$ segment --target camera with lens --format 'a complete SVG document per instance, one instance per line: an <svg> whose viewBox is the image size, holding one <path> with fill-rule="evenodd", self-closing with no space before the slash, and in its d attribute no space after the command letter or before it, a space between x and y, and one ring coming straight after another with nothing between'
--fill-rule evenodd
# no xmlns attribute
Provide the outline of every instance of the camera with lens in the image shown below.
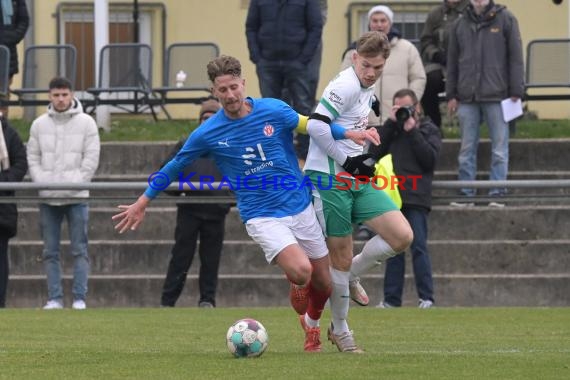
<svg viewBox="0 0 570 380"><path fill-rule="evenodd" d="M412 117L415 111L415 106L402 106L396 110L395 115L396 121L403 123L404 123L411 117Z"/></svg>

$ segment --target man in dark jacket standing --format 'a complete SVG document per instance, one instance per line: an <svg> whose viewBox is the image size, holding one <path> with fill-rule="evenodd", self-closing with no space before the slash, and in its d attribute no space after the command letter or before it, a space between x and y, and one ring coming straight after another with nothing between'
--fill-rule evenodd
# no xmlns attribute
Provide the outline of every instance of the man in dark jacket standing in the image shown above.
<svg viewBox="0 0 570 380"><path fill-rule="evenodd" d="M521 37L517 20L504 6L495 4L493 0L470 0L470 4L452 28L448 48L446 94L448 101L448 113L457 112L461 130L461 146L459 154L459 180L475 180L476 172L480 124L484 118L488 126L491 143L491 157L490 180L507 180L509 151L509 128L503 117L501 101L509 98L513 101L518 101L524 94L524 68ZM506 188L491 188L488 196L499 197L506 194ZM476 194L475 188L460 189L463 196L471 197ZM473 202L467 199L465 202L451 203L455 206L474 206ZM488 204L493 207L504 207L498 199Z"/></svg>
<svg viewBox="0 0 570 380"><path fill-rule="evenodd" d="M29 17L25 0L2 0L0 3L0 45L4 45L9 49L10 55L9 78L9 84L11 84L14 74L18 73L18 62L17 45L21 42L25 35L29 25ZM7 115L8 107L1 106L0 110L7 119Z"/></svg>
<svg viewBox="0 0 570 380"><path fill-rule="evenodd" d="M246 21L246 34L250 57L251 61L255 64L260 88L261 96L282 99L284 91L292 108L300 114L307 115L311 114L315 101L315 72L308 67L320 45L324 19L319 0L251 0ZM297 153L302 160L306 157L308 146L306 139L304 148Z"/></svg>
<svg viewBox="0 0 570 380"><path fill-rule="evenodd" d="M218 274L224 239L225 219L230 209L230 204L226 203L214 204L203 203L199 204L179 203L177 207L177 219L175 231L175 243L172 249L166 277L163 286L161 301L161 307L174 307L184 288L188 272L195 256L198 239L200 240L199 249L200 262L199 279L199 287L200 297L198 301L198 307L209 308L216 306L216 295L218 280ZM197 181L202 176L209 176L215 181L220 181L222 177L213 160L208 158L201 158L184 169L184 177L192 176L189 181ZM218 111L221 106L214 97L203 102L199 114L199 123L201 124ZM184 196L189 195L206 197L230 195L229 191L204 191L184 192L177 191L167 192L171 195ZM183 139L173 149L171 158L180 150L187 140Z"/></svg>
<svg viewBox="0 0 570 380"><path fill-rule="evenodd" d="M0 182L18 182L23 180L28 168L25 148L20 138L15 130L9 126L7 122L4 118L0 118L2 133L0 133ZM9 239L15 236L17 231L17 209L15 204L4 203L0 203L0 308L5 308L6 295L9 271L8 246ZM0 197L14 196L14 191L0 191Z"/></svg>
<svg viewBox="0 0 570 380"><path fill-rule="evenodd" d="M428 217L432 203L432 184L436 162L442 144L440 129L428 118L420 118L421 109L416 94L410 89L403 89L395 92L390 118L378 130L382 143L378 146L371 146L369 153L376 159L391 153L395 175L416 178L415 186L406 181L400 189L402 201L402 212L410 224L414 234L411 250L414 276L419 299L418 308L431 308L434 303L434 295L431 264L427 246L428 234ZM383 308L401 306L404 282L405 266L405 255L397 255L386 260L384 287L384 300L377 306Z"/></svg>
<svg viewBox="0 0 570 380"><path fill-rule="evenodd" d="M451 25L459 18L469 3L469 0L444 0L443 3L436 7L428 14L420 40L421 45L420 52L424 64L427 77L426 86L421 102L425 114L430 117L435 124L441 127L441 118L439 94L445 91L445 82L447 54L447 47Z"/></svg>

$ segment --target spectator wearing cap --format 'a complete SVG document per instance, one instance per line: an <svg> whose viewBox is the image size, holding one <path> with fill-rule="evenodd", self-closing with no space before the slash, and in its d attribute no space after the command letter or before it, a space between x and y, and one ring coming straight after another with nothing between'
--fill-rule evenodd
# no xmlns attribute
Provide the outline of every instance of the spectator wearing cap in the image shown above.
<svg viewBox="0 0 570 380"><path fill-rule="evenodd" d="M177 217L175 231L175 241L171 251L171 255L161 297L161 307L174 307L184 288L188 272L190 268L199 242L200 267L198 284L200 296L198 302L198 307L211 308L216 306L216 294L218 279L218 273L224 237L225 223L225 218L231 207L230 203L177 203ZM215 181L219 181L223 178L212 159L202 158L184 169L184 178L198 179L202 176L213 177ZM220 107L219 102L214 98L210 98L202 103L199 114L199 124L203 123L211 117L215 116ZM191 195L201 197L229 195L229 192L217 191L194 191ZM175 146L167 162L180 150L185 142L185 138ZM191 194L186 191L167 191L166 194L183 197Z"/></svg>
<svg viewBox="0 0 570 380"><path fill-rule="evenodd" d="M394 12L388 7L381 4L370 9L368 13L368 29L382 32L387 35L391 46L390 56L387 60L382 75L376 83L376 96L381 104L379 115L371 112L369 116L369 125L380 125L388 119L392 105L392 100L395 93L402 88L408 88L414 91L418 98L422 97L426 81L426 74L417 48L409 41L401 37L400 31L393 26L394 18ZM352 64L351 59L356 43L352 43L343 55L342 70Z"/></svg>

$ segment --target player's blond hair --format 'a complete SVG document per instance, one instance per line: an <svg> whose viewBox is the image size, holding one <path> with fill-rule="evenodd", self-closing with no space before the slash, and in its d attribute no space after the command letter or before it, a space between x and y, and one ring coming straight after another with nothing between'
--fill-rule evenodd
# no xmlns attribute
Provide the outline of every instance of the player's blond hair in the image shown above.
<svg viewBox="0 0 570 380"><path fill-rule="evenodd" d="M389 58L390 52L390 45L387 37L384 33L377 31L370 31L363 34L357 41L356 50L359 55L363 57L370 58L375 57L381 55L385 59Z"/></svg>

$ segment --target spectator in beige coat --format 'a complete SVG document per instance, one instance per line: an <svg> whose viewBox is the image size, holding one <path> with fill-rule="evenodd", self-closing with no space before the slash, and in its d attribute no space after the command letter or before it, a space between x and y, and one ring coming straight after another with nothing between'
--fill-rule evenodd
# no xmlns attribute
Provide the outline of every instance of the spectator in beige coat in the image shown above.
<svg viewBox="0 0 570 380"><path fill-rule="evenodd" d="M388 119L392 105L393 95L402 88L408 88L414 91L418 98L422 97L426 82L426 75L420 55L416 47L409 41L401 37L400 31L393 27L394 14L388 6L378 5L368 11L369 30L380 31L386 34L390 41L391 51L382 75L376 83L376 96L381 103L379 117L371 112L369 119L369 125L381 125ZM343 54L342 70L352 64L351 59L354 48L354 42Z"/></svg>

